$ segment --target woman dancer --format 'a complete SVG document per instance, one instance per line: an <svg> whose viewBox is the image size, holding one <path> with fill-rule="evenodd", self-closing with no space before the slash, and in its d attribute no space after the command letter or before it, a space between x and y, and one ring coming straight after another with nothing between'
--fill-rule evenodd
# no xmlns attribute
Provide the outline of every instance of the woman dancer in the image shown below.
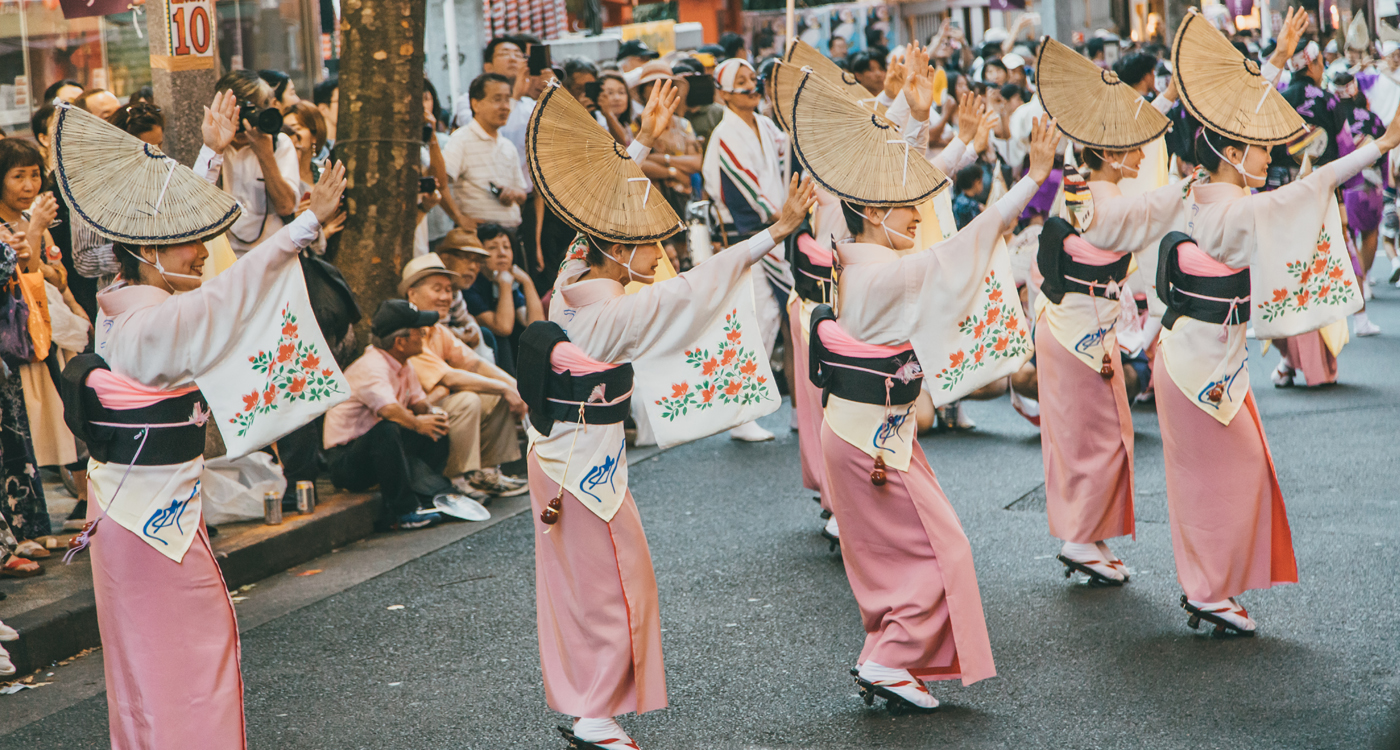
<svg viewBox="0 0 1400 750"><path fill-rule="evenodd" d="M236 750L246 747L238 633L234 610L202 522L199 498L207 410L196 381L230 355L242 329L267 305L282 305L261 291L297 262L299 250L314 238L319 227L337 214L344 185L344 167L329 168L311 194L310 209L207 284L199 277L208 253L202 240L223 232L240 213L233 198L164 156L154 160L146 145L81 110L60 108L53 134L60 188L73 211L89 218L96 232L116 242L122 280L98 295L97 354L79 355L64 371L65 419L91 450L89 522L76 542L90 545L98 621L104 652L111 745L118 750L192 747ZM222 96L206 112L204 161L221 150L237 129L237 102ZM106 160L127 157L135 150L157 175L129 175L128 185L102 184L89 178ZM173 203L179 202L153 220L141 207Z"/></svg>
<svg viewBox="0 0 1400 750"><path fill-rule="evenodd" d="M1119 290L1127 278L1133 254L1155 244L1182 216L1184 180L1133 198L1122 195L1118 182L1136 176L1144 155L1141 146L1159 137L1170 125L1164 114L1176 97L1173 88L1147 108L1136 92L1059 42L1047 38L1038 57L1038 95L1063 132L1082 146L1082 160L1090 171L1087 183L1076 175L1067 175L1067 217L1049 219L1039 237L1038 270L1043 277L1035 311L1035 341L1047 512L1050 534L1064 541L1057 559L1065 565L1065 576L1081 571L1095 584L1120 585L1130 578L1125 564L1109 549L1106 539L1135 534L1133 503L1133 425L1116 331L1120 311Z"/></svg>
<svg viewBox="0 0 1400 750"><path fill-rule="evenodd" d="M870 115L835 88L785 65L777 75L802 78L779 87L789 92L796 151L814 180L840 199L853 241L836 245L836 315L827 307L818 308L812 319L810 374L822 391L825 404L821 441L828 489L835 514L841 521L843 559L862 617L867 639L853 672L867 702L882 696L891 710L931 711L939 705L922 680L961 678L966 685L995 675L970 549L956 516L914 438L913 406L923 375L919 360L963 366L961 389L969 390L1005 375L1030 353L1003 354L1017 321L985 318L1006 336L991 335L992 347L947 355L965 340L957 325L988 279L997 242L1050 173L1058 137L1048 119L1033 130L1030 173L990 210L948 240L913 253L919 217L917 206L948 184L945 176L923 161L902 162L897 144L887 144L888 121ZM842 151L843 145L869 155L856 168ZM932 76L927 66L912 75ZM934 376L948 378L947 367Z"/></svg>
<svg viewBox="0 0 1400 750"><path fill-rule="evenodd" d="M653 88L629 162L618 155L611 139L599 129L573 126L588 114L558 86L548 89L542 97L529 124L527 154L534 181L556 213L568 219L587 239L585 254L567 260L556 282L547 322L533 324L521 341L520 393L531 406L532 443L528 458L530 490L535 521L537 609L542 668L547 702L555 711L576 717L572 726L559 729L578 750L622 750L637 747L613 717L667 707L655 578L640 517L627 485L624 425L632 388L632 361L657 348L684 345L702 333L710 317L747 270L800 224L812 200L811 185L792 183L774 225L677 277L628 295L622 290L630 282L652 283L661 252L657 242L683 228L672 208L658 196L629 188L632 181L646 181L639 166L654 139L665 131L680 100L669 80ZM622 196L619 206L609 209L561 196L563 179L585 173L593 195ZM567 141L569 148L558 148L555 138Z"/></svg>
<svg viewBox="0 0 1400 750"><path fill-rule="evenodd" d="M1245 591L1297 581L1297 570L1284 503L1248 377L1245 329L1250 316L1250 266L1269 264L1283 246L1301 241L1311 247L1321 233L1331 191L1400 143L1400 120L1392 121L1382 137L1288 185L1269 192L1249 193L1264 184L1271 158L1267 144L1290 138L1292 122L1283 117L1253 118L1249 111L1267 107L1285 115L1293 111L1286 102L1259 101L1260 75L1246 72L1243 58L1194 12L1178 31L1173 63L1184 103L1205 126L1195 137L1196 162L1209 173L1209 181L1191 188L1187 233L1172 232L1161 243L1157 292L1168 308L1154 364L1156 399L1166 462L1167 495L1174 554L1190 627L1205 619L1221 632L1252 636L1257 625L1235 598ZM1209 105L1193 101L1191 71L1204 67L1192 55L1236 56L1221 64L1239 69L1241 97L1211 97ZM1307 21L1303 11L1291 14L1278 47L1291 50ZM1222 102L1239 105L1241 113L1230 111Z"/></svg>

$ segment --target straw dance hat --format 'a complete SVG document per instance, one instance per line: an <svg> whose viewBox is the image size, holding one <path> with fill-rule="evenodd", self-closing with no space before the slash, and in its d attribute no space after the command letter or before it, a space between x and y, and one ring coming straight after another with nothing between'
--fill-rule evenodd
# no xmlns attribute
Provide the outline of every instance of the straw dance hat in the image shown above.
<svg viewBox="0 0 1400 750"><path fill-rule="evenodd" d="M1037 93L1046 112L1057 121L1059 129L1067 136L1082 145L1112 151L1129 151L1159 138L1170 126L1170 121L1129 86L1121 82L1114 72L1102 69L1060 42L1046 36L1037 59Z"/></svg>
<svg viewBox="0 0 1400 750"><path fill-rule="evenodd" d="M1246 58L1196 10L1190 9L1176 34L1172 54L1173 71L1182 102L1190 114L1211 130L1237 141L1252 145L1268 146L1286 141L1303 131L1304 120L1271 83L1263 78L1258 63Z"/></svg>
<svg viewBox="0 0 1400 750"><path fill-rule="evenodd" d="M844 69L828 58L811 45L797 38L789 47L784 61L798 69L810 68L815 75L844 89L852 99L870 109L874 109L875 98L859 83L851 72ZM787 114L781 107L775 107L775 118L784 129L789 128L786 120ZM774 100L777 101L779 95L775 89Z"/></svg>
<svg viewBox="0 0 1400 750"><path fill-rule="evenodd" d="M665 239L684 228L675 211L637 165L585 108L563 88L552 84L542 95L528 123L526 138L526 158L536 189L542 194L552 211L577 230L611 242L635 245Z"/></svg>
<svg viewBox="0 0 1400 750"><path fill-rule="evenodd" d="M806 170L821 187L839 198L859 205L892 207L917 205L947 187L949 179L902 138L900 129L884 117L862 106L838 85L789 63L779 63L774 70L774 80L779 82L777 107L790 113L790 129L796 155Z"/></svg>
<svg viewBox="0 0 1400 750"><path fill-rule="evenodd" d="M51 154L56 182L69 206L106 239L138 245L170 245L210 238L223 232L239 216L241 209L235 199L157 149L84 110L66 105L59 108L52 123Z"/></svg>

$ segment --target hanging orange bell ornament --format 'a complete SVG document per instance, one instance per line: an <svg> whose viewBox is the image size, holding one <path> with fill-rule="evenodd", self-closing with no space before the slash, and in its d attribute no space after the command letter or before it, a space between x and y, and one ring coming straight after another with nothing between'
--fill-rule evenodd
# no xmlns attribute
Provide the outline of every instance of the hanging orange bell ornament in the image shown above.
<svg viewBox="0 0 1400 750"><path fill-rule="evenodd" d="M1112 378L1114 371L1111 358L1106 352L1102 359L1102 364L1099 372L1104 379Z"/></svg>
<svg viewBox="0 0 1400 750"><path fill-rule="evenodd" d="M563 488L561 487L559 493L550 501L545 509L540 514L540 520L547 525L554 525L559 520L562 507L562 500Z"/></svg>
<svg viewBox="0 0 1400 750"><path fill-rule="evenodd" d="M885 470L886 466L882 456L877 456L874 460L874 469L871 474L871 481L873 485L878 487L886 485L886 474Z"/></svg>

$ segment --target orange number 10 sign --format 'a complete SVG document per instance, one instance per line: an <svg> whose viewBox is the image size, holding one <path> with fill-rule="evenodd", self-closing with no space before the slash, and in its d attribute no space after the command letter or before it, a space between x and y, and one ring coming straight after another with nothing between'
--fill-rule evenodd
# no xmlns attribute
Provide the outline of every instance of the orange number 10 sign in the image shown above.
<svg viewBox="0 0 1400 750"><path fill-rule="evenodd" d="M167 56L163 61L167 64L158 66L173 70L206 68L213 66L215 23L213 0L167 0L165 4L167 9Z"/></svg>

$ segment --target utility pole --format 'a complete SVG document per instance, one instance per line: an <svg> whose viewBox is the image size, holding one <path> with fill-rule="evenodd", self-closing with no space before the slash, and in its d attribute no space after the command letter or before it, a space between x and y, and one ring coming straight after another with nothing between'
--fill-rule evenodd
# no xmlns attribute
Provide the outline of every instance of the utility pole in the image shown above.
<svg viewBox="0 0 1400 750"><path fill-rule="evenodd" d="M339 65L339 113L333 159L344 161L347 172L345 203L348 215L335 260L366 315L357 328L356 340L361 346L368 341L369 319L382 301L396 296L402 266L410 259L417 218L417 202L424 110L422 105L426 0L343 0L341 20L343 49Z"/></svg>

